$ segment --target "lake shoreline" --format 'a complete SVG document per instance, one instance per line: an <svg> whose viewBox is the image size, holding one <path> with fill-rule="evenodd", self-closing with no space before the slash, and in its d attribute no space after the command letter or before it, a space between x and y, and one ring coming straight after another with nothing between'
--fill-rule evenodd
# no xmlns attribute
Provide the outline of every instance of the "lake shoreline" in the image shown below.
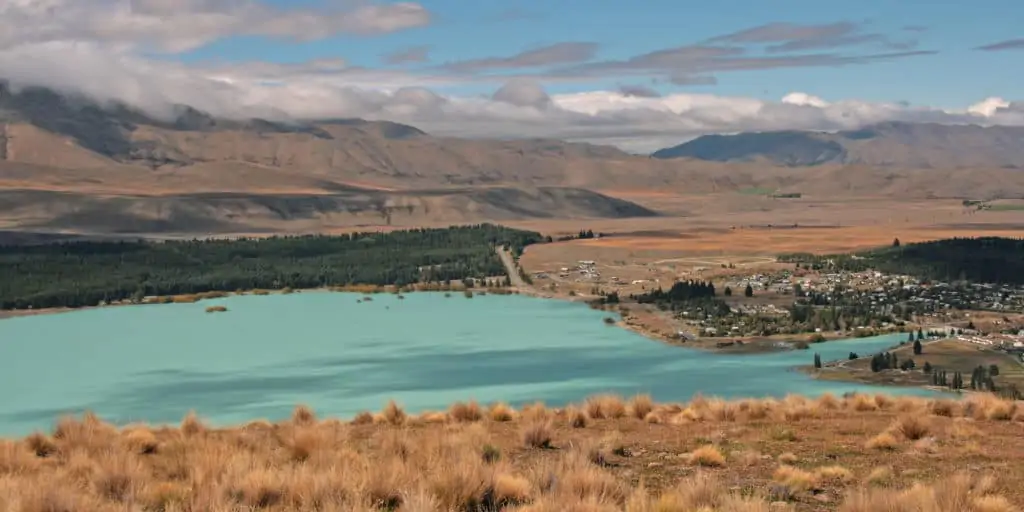
<svg viewBox="0 0 1024 512"><path fill-rule="evenodd" d="M415 411L433 410L463 395L485 402L499 400L518 406L539 400L556 406L593 394L614 393L629 396L645 392L662 401L681 401L700 394L731 398L783 397L792 393L890 392L919 395L928 391L816 381L791 369L810 362L810 353L788 351L771 354L718 354L659 343L608 322L609 313L558 300L534 300L512 296L469 299L458 293L420 293L375 295L299 292L290 297L274 294L258 297L233 296L163 308L110 308L78 314L0 322L0 386L34 390L10 397L0 408L0 425L12 430L39 428L63 414L87 410L118 421L172 421L192 409L218 423L284 415L286 404L305 403L334 415L348 415L392 399ZM823 357L835 360L852 349L873 352L895 344L893 336L856 343L822 344ZM207 306L225 306L227 313L205 314Z"/></svg>
<svg viewBox="0 0 1024 512"><path fill-rule="evenodd" d="M468 290L473 297L491 295L514 295L587 305L593 309L618 315L619 319L609 325L629 331L655 342L673 347L690 349L712 354L733 355L755 355L802 350L811 352L798 346L801 341L788 336L739 339L700 337L684 343L667 336L642 321L633 321L632 311L623 312L619 306L594 307L592 303L597 297L593 297L546 292L529 285L519 287L493 288L471 288L425 285L423 289L407 289L397 288L393 285L348 285L301 289L284 288L275 290L257 289L238 291L217 291L161 296L148 296L141 302L125 301L95 306L15 310L0 310L0 320L43 315L51 315L116 307L192 303L239 296L283 295L297 293L345 293L360 294L370 297L383 294L394 295L421 293L444 293L465 295ZM830 338L818 343L847 340L859 338L853 335Z"/></svg>

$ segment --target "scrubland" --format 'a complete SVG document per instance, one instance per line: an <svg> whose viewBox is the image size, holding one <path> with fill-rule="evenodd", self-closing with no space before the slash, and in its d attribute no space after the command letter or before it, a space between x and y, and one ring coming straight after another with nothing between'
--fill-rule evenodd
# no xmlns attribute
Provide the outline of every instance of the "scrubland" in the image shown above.
<svg viewBox="0 0 1024 512"><path fill-rule="evenodd" d="M686 404L659 404L642 395L625 400L610 394L558 409L535 404L516 410L505 404L454 403L448 410L411 415L392 401L378 413L365 412L350 420L321 419L308 407L298 405L290 419L278 422L258 421L232 428L213 428L191 413L177 426L111 425L91 414L59 419L50 433L37 432L21 439L0 441L0 510L15 512L130 511L482 511L606 511L653 512L695 511L990 512L1018 511L1024 494L1024 406L983 394L957 400L860 395L732 401L698 397Z"/></svg>

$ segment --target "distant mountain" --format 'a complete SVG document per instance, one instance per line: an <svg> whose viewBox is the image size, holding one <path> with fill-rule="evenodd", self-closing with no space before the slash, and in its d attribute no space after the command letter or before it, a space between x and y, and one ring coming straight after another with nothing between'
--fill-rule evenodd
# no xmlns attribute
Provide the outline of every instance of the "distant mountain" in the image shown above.
<svg viewBox="0 0 1024 512"><path fill-rule="evenodd" d="M661 159L685 158L721 162L763 162L790 167L814 166L825 164L855 164L884 167L911 168L962 168L977 167L1000 168L1024 168L1024 127L961 125L946 125L927 123L886 122L851 131L827 132L779 131L703 136L676 146L657 151L651 156Z"/></svg>
<svg viewBox="0 0 1024 512"><path fill-rule="evenodd" d="M548 139L493 140L440 137L401 123L356 119L329 119L296 121L220 119L183 104L159 119L126 105L96 103L85 98L36 87L13 90L0 81L0 228L11 230L71 231L80 233L167 234L327 231L358 226L417 226L534 219L628 218L657 216L661 213L622 197L648 197L645 192L699 194L757 190L799 193L807 197L867 196L991 199L1024 197L1024 172L1008 166L1024 164L1019 157L1024 145L1021 129L888 124L837 134L786 132L704 137L648 158L607 146Z"/></svg>

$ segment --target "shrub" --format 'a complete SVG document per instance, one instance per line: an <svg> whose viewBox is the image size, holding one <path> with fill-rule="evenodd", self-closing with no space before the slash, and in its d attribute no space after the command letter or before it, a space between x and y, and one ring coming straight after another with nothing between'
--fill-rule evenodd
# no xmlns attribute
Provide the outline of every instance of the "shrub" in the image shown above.
<svg viewBox="0 0 1024 512"><path fill-rule="evenodd" d="M909 440L914 441L924 438L930 431L930 425L927 419L921 416L913 415L903 415L895 423L895 430L905 438Z"/></svg>
<svg viewBox="0 0 1024 512"><path fill-rule="evenodd" d="M404 410L393 400L390 400L381 413L385 422L395 426L399 426L405 423L407 419L407 416Z"/></svg>
<svg viewBox="0 0 1024 512"><path fill-rule="evenodd" d="M590 424L590 418L585 410L574 407L569 407L566 411L568 422L569 425L574 428L585 428Z"/></svg>
<svg viewBox="0 0 1024 512"><path fill-rule="evenodd" d="M512 421L515 417L515 412L508 404L501 402L490 405L488 409L488 415L491 420L497 422L505 422Z"/></svg>
<svg viewBox="0 0 1024 512"><path fill-rule="evenodd" d="M725 458L718 449L710 445L705 445L694 450L689 456L689 462L692 464L707 467L722 467L726 463Z"/></svg>
<svg viewBox="0 0 1024 512"><path fill-rule="evenodd" d="M367 411L364 411L359 413L352 419L351 423L355 425L359 425L372 424L374 420L373 414Z"/></svg>
<svg viewBox="0 0 1024 512"><path fill-rule="evenodd" d="M479 405L476 401L471 401L467 403L459 402L454 403L449 409L449 415L453 421L460 422L475 422L480 421L483 417L483 413Z"/></svg>
<svg viewBox="0 0 1024 512"><path fill-rule="evenodd" d="M804 492L816 489L819 483L816 475L792 466L782 465L777 468L773 474L773 481L783 486L791 492Z"/></svg>
<svg viewBox="0 0 1024 512"><path fill-rule="evenodd" d="M790 465L795 463L800 459L796 455L791 452L787 452L778 456L777 460L781 463Z"/></svg>
<svg viewBox="0 0 1024 512"><path fill-rule="evenodd" d="M839 483L846 483L853 480L853 473L849 470L841 466L828 466L815 469L815 475L818 480L829 481Z"/></svg>
<svg viewBox="0 0 1024 512"><path fill-rule="evenodd" d="M898 446L898 441L893 435L887 432L883 432L869 440L866 444L867 449L871 449L887 451L895 450Z"/></svg>
<svg viewBox="0 0 1024 512"><path fill-rule="evenodd" d="M522 438L525 445L534 448L550 448L553 437L553 429L550 421L532 421L523 426L522 433Z"/></svg>
<svg viewBox="0 0 1024 512"><path fill-rule="evenodd" d="M644 419L654 410L654 404L652 398L648 395L636 395L628 403L627 407L629 414L638 419Z"/></svg>
<svg viewBox="0 0 1024 512"><path fill-rule="evenodd" d="M183 435L187 437L197 436L203 434L206 430L204 423L199 418L194 411L190 411L184 418L180 426L180 430Z"/></svg>
<svg viewBox="0 0 1024 512"><path fill-rule="evenodd" d="M500 448L494 446L489 444L485 444L482 449L482 458L486 463L491 464L495 463L501 459L501 452Z"/></svg>
<svg viewBox="0 0 1024 512"><path fill-rule="evenodd" d="M593 419L615 419L622 418L626 413L626 407L621 398L613 395L601 395L588 398L585 402L586 413Z"/></svg>
<svg viewBox="0 0 1024 512"><path fill-rule="evenodd" d="M149 455L157 452L159 444L157 438L149 428L142 427L128 431L125 437L125 443L128 448L135 453L142 455Z"/></svg>
<svg viewBox="0 0 1024 512"><path fill-rule="evenodd" d="M530 501L531 495L531 486L529 481L523 478L505 473L499 473L493 479L492 487L495 504L504 510L504 507L514 506L524 504Z"/></svg>
<svg viewBox="0 0 1024 512"><path fill-rule="evenodd" d="M32 433L25 439L25 443L28 448L39 457L47 457L56 453L57 451L57 447L52 438L38 431Z"/></svg>
<svg viewBox="0 0 1024 512"><path fill-rule="evenodd" d="M291 420L295 425L306 426L315 424L317 420L315 413L311 408L305 405L297 405L292 413Z"/></svg>
<svg viewBox="0 0 1024 512"><path fill-rule="evenodd" d="M945 417L954 417L957 407L957 403L951 400L944 399L942 400L936 400L929 402L929 410L933 415Z"/></svg>

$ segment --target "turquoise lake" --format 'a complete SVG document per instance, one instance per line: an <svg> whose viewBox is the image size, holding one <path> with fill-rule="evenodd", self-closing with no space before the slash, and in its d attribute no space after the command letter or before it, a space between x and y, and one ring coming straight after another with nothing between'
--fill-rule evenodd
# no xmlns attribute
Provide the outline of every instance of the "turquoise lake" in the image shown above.
<svg viewBox="0 0 1024 512"><path fill-rule="evenodd" d="M350 417L362 410L378 410L392 397L411 411L441 409L458 400L505 401L517 404L539 400L555 405L578 401L593 393L650 393L658 401L683 401L697 393L725 397L753 397L869 391L927 395L926 389L884 388L814 380L791 369L811 362L815 351L825 360L845 358L849 352L872 353L890 347L904 337L896 335L826 343L809 350L756 355L719 355L666 345L603 322L607 314L576 303L516 296L467 297L415 292L402 300L391 294L375 295L372 302L357 303L358 294L310 292L300 294L232 297L187 304L110 307L60 314L14 318L0 321L0 435L21 435L37 428L49 429L60 415L90 410L113 422L177 422L191 409L215 425L287 417L298 402L310 405L322 416ZM229 307L228 313L204 313L211 304Z"/></svg>

